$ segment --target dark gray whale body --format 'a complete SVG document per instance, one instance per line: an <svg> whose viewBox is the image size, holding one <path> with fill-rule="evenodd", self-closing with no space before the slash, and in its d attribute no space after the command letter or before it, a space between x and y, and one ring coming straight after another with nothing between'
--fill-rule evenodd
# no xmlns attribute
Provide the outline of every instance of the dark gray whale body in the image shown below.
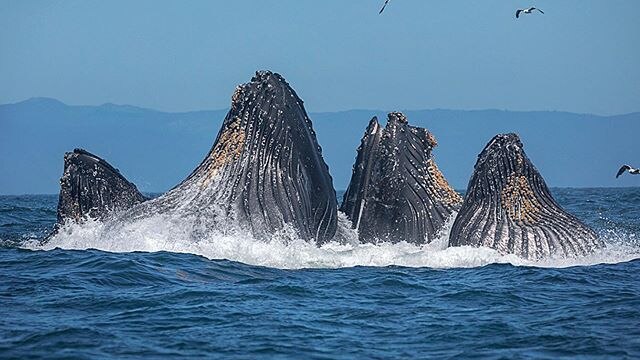
<svg viewBox="0 0 640 360"><path fill-rule="evenodd" d="M124 178L119 171L101 158L82 149L76 149L72 152L66 153L64 157L64 171L60 181L61 188L59 196L57 215L57 227L70 220L80 222L88 218L103 220L115 212L126 210L148 199L138 191L135 185Z"/></svg>
<svg viewBox="0 0 640 360"><path fill-rule="evenodd" d="M78 221L86 216L102 220L114 210L125 210L110 224L111 228L125 225L133 221L160 215L174 214L194 218L196 223L215 227L224 231L230 229L249 229L256 238L265 238L279 231L291 229L301 238L321 243L332 239L337 230L337 200L330 175L301 99L280 75L268 71L256 72L250 83L239 86L233 94L231 108L211 149L203 161L184 181L162 196L148 201L107 162L84 151L65 155L65 174L62 179L58 215L60 225L68 220Z"/></svg>
<svg viewBox="0 0 640 360"><path fill-rule="evenodd" d="M310 121L303 106L303 102L280 75L262 70L246 84L239 86L233 94L231 108L211 149L200 165L181 183L164 195L134 207L120 218L120 224L154 216L176 214L183 218L190 217L207 229L215 228L224 232L248 228L256 238L267 238L279 231L293 230L299 238L322 243L332 239L337 230L337 201L328 167L324 161Z"/></svg>
<svg viewBox="0 0 640 360"><path fill-rule="evenodd" d="M432 241L442 229L448 219L461 204L462 199L449 185L436 165L432 156L432 150L437 144L434 136L426 129L409 125L407 119L401 112L389 113L386 127L382 128L375 117L370 122L361 141L349 186L344 196L341 211L345 213L352 222L353 228L358 230L360 240L366 242L386 241L393 242L403 241L420 244Z"/></svg>
<svg viewBox="0 0 640 360"><path fill-rule="evenodd" d="M515 254L522 258L537 259L553 255L568 256L576 256L585 255L603 245L593 230L565 211L558 205L551 195L545 181L525 154L522 143L516 134L502 134L494 137L479 154L474 173L469 183L464 202L453 225L450 237L450 246L483 246L495 249L502 253Z"/></svg>

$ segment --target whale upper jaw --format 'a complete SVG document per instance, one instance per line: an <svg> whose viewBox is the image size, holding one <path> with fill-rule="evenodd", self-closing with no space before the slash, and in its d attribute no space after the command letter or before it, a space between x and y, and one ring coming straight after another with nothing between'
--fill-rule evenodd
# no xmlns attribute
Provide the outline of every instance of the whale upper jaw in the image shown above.
<svg viewBox="0 0 640 360"><path fill-rule="evenodd" d="M453 225L450 237L450 246L466 245L491 247L502 253L511 253L527 259L538 259L554 255L563 256L583 256L603 245L593 230L562 209L553 198L544 180L526 155L522 143L516 134L501 134L494 137L480 153L461 208Z"/></svg>
<svg viewBox="0 0 640 360"><path fill-rule="evenodd" d="M63 175L60 180L61 189L59 195L57 214L57 227L68 221L80 222L88 218L103 220L109 217L113 212L126 210L148 199L139 192L135 185L127 180L120 172L105 160L83 149L73 149L75 150L64 154L64 168Z"/></svg>
<svg viewBox="0 0 640 360"><path fill-rule="evenodd" d="M399 112L388 113L388 120L386 126L382 128L375 117L370 121L358 149L351 180L343 199L341 209L352 222L353 227L358 230L360 240L366 242L388 241L393 242L403 241L420 244L431 241L437 237L448 219L459 206L462 199L449 185L433 160L431 153L437 142L432 134L424 128L410 126L405 115Z"/></svg>

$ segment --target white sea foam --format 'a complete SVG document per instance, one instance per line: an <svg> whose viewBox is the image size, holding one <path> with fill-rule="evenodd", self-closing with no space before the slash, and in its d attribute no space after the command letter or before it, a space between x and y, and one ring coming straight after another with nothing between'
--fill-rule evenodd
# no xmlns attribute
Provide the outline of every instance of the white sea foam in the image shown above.
<svg viewBox="0 0 640 360"><path fill-rule="evenodd" d="M358 242L356 233L350 228L345 216L340 214L339 233L344 240L340 243L332 242L319 246L296 238L294 232L285 230L265 241L252 238L250 234L239 231L228 233L204 231L204 226L193 218L186 217L153 216L114 228L99 222L88 222L82 225L71 225L65 227L44 246L28 245L28 247L46 250L57 248L72 249L97 249L112 252L123 252L142 251L151 252L164 251L196 254L211 259L225 259L253 265L290 269L309 268L335 268L359 266L385 266L394 265L412 267L451 268L462 268L477 267L495 263L507 263L518 266L556 267L584 266L605 263L618 263L640 258L640 247L634 234L628 235L607 231L601 234L608 246L587 257L575 258L552 258L539 261L524 260L514 255L502 255L490 248L456 247L447 248L448 238L453 221L449 222L443 234L430 244L419 246L403 242L395 244L388 243L364 244Z"/></svg>

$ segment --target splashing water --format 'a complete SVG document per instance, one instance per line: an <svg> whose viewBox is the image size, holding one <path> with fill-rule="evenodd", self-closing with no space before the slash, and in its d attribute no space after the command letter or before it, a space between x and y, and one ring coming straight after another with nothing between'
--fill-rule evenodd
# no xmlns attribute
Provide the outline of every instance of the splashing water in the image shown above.
<svg viewBox="0 0 640 360"><path fill-rule="evenodd" d="M289 229L275 234L268 241L254 239L250 234L237 230L226 234L213 230L203 231L203 224L195 217L172 218L167 216L153 216L127 224L114 230L102 223L93 221L80 225L75 224L68 226L43 246L29 243L28 248L49 250L56 248L83 250L94 249L112 252L126 252L141 251L150 252L165 251L200 255L210 259L224 259L255 265L286 269L315 268L337 268L359 266L388 266L393 265L409 267L450 268L466 268L483 266L495 263L506 263L518 266L563 267L623 262L640 258L640 248L635 245L635 234L626 237L611 230L600 233L609 246L585 257L573 258L550 258L539 261L524 260L514 255L503 255L492 249L468 247L447 247L449 234L454 218L449 219L444 231L435 241L421 246L403 242L394 244L387 242L362 244L357 241L357 235L344 215L339 213L339 233L347 242L330 242L321 246L296 238L294 230ZM198 238L194 234L208 234Z"/></svg>

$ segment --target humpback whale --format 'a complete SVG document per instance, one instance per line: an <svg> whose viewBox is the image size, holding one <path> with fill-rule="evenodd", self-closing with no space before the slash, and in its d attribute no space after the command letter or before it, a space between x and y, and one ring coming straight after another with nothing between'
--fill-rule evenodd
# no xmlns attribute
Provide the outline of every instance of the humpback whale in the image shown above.
<svg viewBox="0 0 640 360"><path fill-rule="evenodd" d="M75 150L64 154L64 170L60 182L60 189L57 213L57 228L68 221L81 222L87 218L103 220L114 212L126 210L148 199L139 192L135 185L124 178L120 172L103 159L82 149L73 149Z"/></svg>
<svg viewBox="0 0 640 360"><path fill-rule="evenodd" d="M376 117L370 121L358 149L351 180L342 202L341 209L352 222L353 228L358 230L360 241L371 242L381 241L398 242L403 241L420 244L432 241L438 234L454 211L460 207L462 199L450 186L438 168L432 156L432 150L437 144L435 137L427 129L409 125L406 116L399 112L388 113L388 120L385 128L381 127Z"/></svg>
<svg viewBox="0 0 640 360"><path fill-rule="evenodd" d="M175 215L179 218L193 218L196 224L204 225L205 231L214 229L225 232L249 230L255 238L265 239L277 232L293 230L299 238L323 243L332 239L337 231L337 199L328 167L324 161L311 122L303 106L303 102L280 74L259 70L249 83L237 87L232 97L231 107L212 147L200 165L183 181L168 192L159 197L136 205L109 224L111 229L152 216Z"/></svg>
<svg viewBox="0 0 640 360"><path fill-rule="evenodd" d="M450 246L483 246L495 249L504 254L515 254L520 257L533 260L555 255L570 257L585 255L603 245L593 230L562 209L553 198L544 180L525 153L518 134L501 134L494 137L479 154L472 177L469 183L463 204L455 220L450 236Z"/></svg>

